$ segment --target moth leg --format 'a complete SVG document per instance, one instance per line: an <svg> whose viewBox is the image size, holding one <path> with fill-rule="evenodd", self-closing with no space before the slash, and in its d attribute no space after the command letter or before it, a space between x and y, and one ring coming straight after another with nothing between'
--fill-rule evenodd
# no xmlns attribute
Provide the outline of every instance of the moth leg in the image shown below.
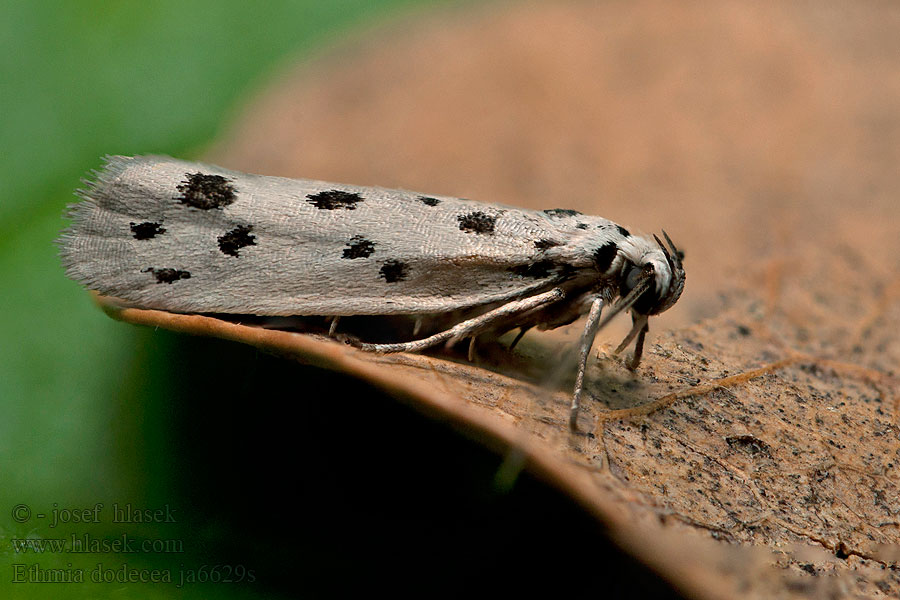
<svg viewBox="0 0 900 600"><path fill-rule="evenodd" d="M532 327L530 326L524 326L520 328L518 333L509 346L509 350L513 350L522 338L527 331Z"/></svg>
<svg viewBox="0 0 900 600"><path fill-rule="evenodd" d="M338 324L340 320L340 316L334 316L331 320L328 333L329 337L334 337Z"/></svg>
<svg viewBox="0 0 900 600"><path fill-rule="evenodd" d="M407 352L417 352L451 340L465 338L479 331L487 328L496 321L502 321L511 316L526 312L547 304L561 300L565 294L560 288L555 288L546 292L529 297L507 303L483 314L460 323L446 330L425 338L408 342L384 344L368 343L355 343L356 346L364 350L382 353Z"/></svg>
<svg viewBox="0 0 900 600"><path fill-rule="evenodd" d="M469 345L468 347L467 358L469 362L474 362L475 356L475 348L477 336L472 335L470 339Z"/></svg>
<svg viewBox="0 0 900 600"><path fill-rule="evenodd" d="M614 354L619 354L627 347L636 336L638 336L638 340L635 346L635 352L631 360L626 366L633 371L637 367L640 361L643 349L644 338L649 328L647 315L642 315L638 316L632 315L633 322L633 326L631 330L617 348L615 349Z"/></svg>
<svg viewBox="0 0 900 600"><path fill-rule="evenodd" d="M626 365L629 370L635 370L639 365L642 355L644 342L646 334L649 330L648 319L645 318L643 327L641 329L638 335L633 356L631 360Z"/></svg>
<svg viewBox="0 0 900 600"><path fill-rule="evenodd" d="M586 365L594 339L599 329L601 312L604 302L602 298L598 296L592 302L585 327L579 342L580 354L578 368L569 419L569 429L573 432L577 430L577 420L583 388Z"/></svg>
<svg viewBox="0 0 900 600"><path fill-rule="evenodd" d="M412 336L415 336L419 334L423 325L423 320L420 316L415 319Z"/></svg>

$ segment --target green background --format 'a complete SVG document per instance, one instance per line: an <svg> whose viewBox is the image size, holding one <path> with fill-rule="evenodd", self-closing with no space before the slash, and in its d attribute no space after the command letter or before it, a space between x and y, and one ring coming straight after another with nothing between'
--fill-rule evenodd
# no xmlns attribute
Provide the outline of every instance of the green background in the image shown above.
<svg viewBox="0 0 900 600"><path fill-rule="evenodd" d="M3 493L43 493L67 479L82 484L109 485L108 475L102 464L109 450L102 431L107 426L109 397L141 393L133 373L139 330L112 322L93 306L84 290L64 277L52 242L64 225L63 213L82 177L99 165L101 155L159 153L182 157L197 156L243 99L283 65L375 18L384 19L416 1L249 2L216 0L204 2L25 2L3 5L0 21L0 71L2 75L0 145L0 279L3 291L0 297L0 392L3 416L0 420L0 466L4 479ZM100 462L84 469L85 456ZM53 472L43 472L56 460Z"/></svg>

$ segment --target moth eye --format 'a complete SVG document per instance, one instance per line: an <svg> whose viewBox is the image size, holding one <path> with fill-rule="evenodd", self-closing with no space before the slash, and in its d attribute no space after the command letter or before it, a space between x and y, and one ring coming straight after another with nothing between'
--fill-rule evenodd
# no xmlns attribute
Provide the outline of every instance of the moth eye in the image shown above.
<svg viewBox="0 0 900 600"><path fill-rule="evenodd" d="M659 303L660 297L657 292L657 288L654 281L631 306L633 312L644 315L655 314L654 309ZM629 269L622 280L620 287L620 296L624 297L630 293L647 274L647 267L656 267L651 262L643 265L631 265ZM654 279L656 278L651 274Z"/></svg>
<svg viewBox="0 0 900 600"><path fill-rule="evenodd" d="M633 266L629 271L625 279L625 289L629 291L634 288L637 284L640 278L642 273L642 269L637 266Z"/></svg>

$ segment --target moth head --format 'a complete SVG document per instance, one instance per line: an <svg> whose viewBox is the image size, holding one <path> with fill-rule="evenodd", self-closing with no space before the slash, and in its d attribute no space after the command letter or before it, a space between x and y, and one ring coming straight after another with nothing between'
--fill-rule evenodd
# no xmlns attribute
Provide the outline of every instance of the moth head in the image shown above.
<svg viewBox="0 0 900 600"><path fill-rule="evenodd" d="M620 296L625 299L636 293L630 305L632 312L638 315L656 315L670 308L679 298L684 288L685 274L682 263L683 253L677 249L667 234L663 231L667 246L654 234L655 245L649 239L640 238L629 248L631 256L625 267L620 287Z"/></svg>

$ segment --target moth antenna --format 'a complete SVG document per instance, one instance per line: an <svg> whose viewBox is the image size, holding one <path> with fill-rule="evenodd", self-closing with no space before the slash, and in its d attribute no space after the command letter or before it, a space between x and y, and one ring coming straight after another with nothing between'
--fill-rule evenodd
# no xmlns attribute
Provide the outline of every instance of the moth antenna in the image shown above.
<svg viewBox="0 0 900 600"><path fill-rule="evenodd" d="M657 235L654 234L653 236L658 245L662 251L668 262L670 266L673 265L673 261L669 251ZM665 232L663 231L663 232L665 236Z"/></svg>
<svg viewBox="0 0 900 600"><path fill-rule="evenodd" d="M671 239L665 231L666 230L662 230L662 232L666 241L669 245L673 256L675 261L676 266L681 267L682 265L682 261L683 253L677 249Z"/></svg>

